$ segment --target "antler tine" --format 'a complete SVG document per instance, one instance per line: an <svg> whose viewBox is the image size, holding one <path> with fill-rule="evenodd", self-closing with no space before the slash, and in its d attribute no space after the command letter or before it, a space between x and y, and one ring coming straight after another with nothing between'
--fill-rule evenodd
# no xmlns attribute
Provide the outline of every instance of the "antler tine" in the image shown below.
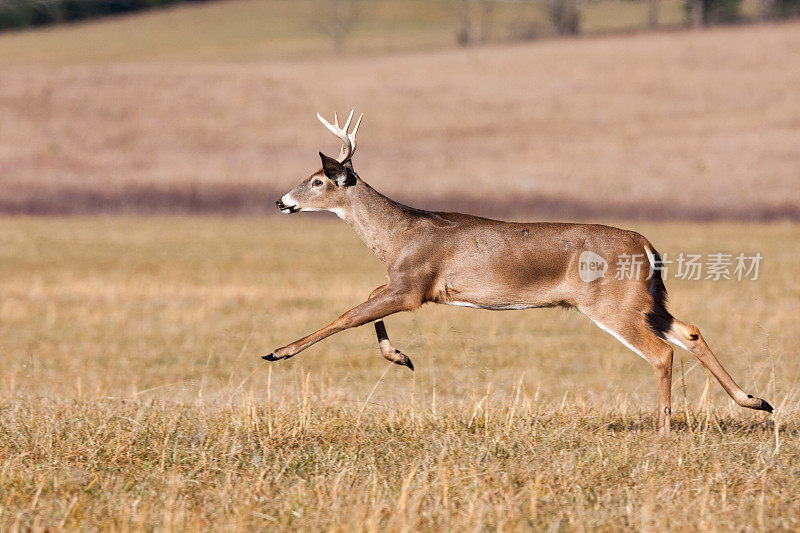
<svg viewBox="0 0 800 533"><path fill-rule="evenodd" d="M352 109L343 128L342 128L344 132L347 132L349 128L354 112L354 109Z"/></svg>
<svg viewBox="0 0 800 533"><path fill-rule="evenodd" d="M317 117L324 126L335 135L341 139L346 142L344 138L346 136L338 126L338 121L336 118L334 125L331 124L318 113L317 112Z"/></svg>
<svg viewBox="0 0 800 533"><path fill-rule="evenodd" d="M355 147L355 137L358 129L363 118L363 112L359 117L354 127L352 132L350 134L352 137L352 142Z"/></svg>
<svg viewBox="0 0 800 533"><path fill-rule="evenodd" d="M351 133L347 134L347 136L350 142L351 149L350 158L356 149L356 137L357 131L363 118L363 114L360 115ZM352 118L353 113L351 110L351 116L348 120L348 125L350 122L350 118ZM344 154L344 145L340 156Z"/></svg>
<svg viewBox="0 0 800 533"><path fill-rule="evenodd" d="M323 125L343 142L338 159L340 163L345 163L351 158L356 148L356 141L355 137L359 126L363 118L363 114L361 114L351 133L347 133L354 114L354 109L352 109L343 128L339 126L338 115L334 112L334 125L331 124L317 112L317 117Z"/></svg>

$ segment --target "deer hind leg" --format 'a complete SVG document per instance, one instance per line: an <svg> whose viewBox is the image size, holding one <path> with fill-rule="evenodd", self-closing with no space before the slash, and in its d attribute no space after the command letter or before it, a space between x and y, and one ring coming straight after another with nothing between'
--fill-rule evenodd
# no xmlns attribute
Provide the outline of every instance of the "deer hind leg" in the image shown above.
<svg viewBox="0 0 800 533"><path fill-rule="evenodd" d="M773 408L769 403L762 399L746 394L735 382L710 349L696 326L687 324L673 318L671 325L668 330L664 332L664 337L671 342L693 353L698 359L715 377L733 400L740 406L763 411L772 412Z"/></svg>
<svg viewBox="0 0 800 533"><path fill-rule="evenodd" d="M658 405L657 428L660 434L666 435L670 434L671 420L671 395L673 352L672 348L652 331L648 324L645 316L637 312L622 312L609 316L594 316L584 311L596 325L613 336L628 348L651 364L656 376Z"/></svg>

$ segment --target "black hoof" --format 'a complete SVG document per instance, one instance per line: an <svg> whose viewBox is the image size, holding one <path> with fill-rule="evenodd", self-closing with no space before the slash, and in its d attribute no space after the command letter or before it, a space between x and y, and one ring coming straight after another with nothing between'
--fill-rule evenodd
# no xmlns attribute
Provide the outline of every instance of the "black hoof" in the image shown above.
<svg viewBox="0 0 800 533"><path fill-rule="evenodd" d="M773 407L766 401L762 399L759 398L760 402L761 402L759 406L752 408L758 410L762 410L771 413L774 411ZM754 398L751 394L747 396L751 399Z"/></svg>
<svg viewBox="0 0 800 533"><path fill-rule="evenodd" d="M403 360L401 361L396 361L396 365L397 364L410 368L410 370L414 371L414 366L412 362L409 357L398 350L395 352L403 356Z"/></svg>
<svg viewBox="0 0 800 533"><path fill-rule="evenodd" d="M280 357L275 356L274 352L269 354L264 356L262 356L262 359L269 361L277 361L281 359Z"/></svg>

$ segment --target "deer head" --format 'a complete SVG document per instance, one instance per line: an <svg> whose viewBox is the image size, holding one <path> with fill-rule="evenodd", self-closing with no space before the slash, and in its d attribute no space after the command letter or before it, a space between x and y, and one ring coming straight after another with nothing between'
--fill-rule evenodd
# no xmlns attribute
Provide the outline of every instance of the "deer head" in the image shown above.
<svg viewBox="0 0 800 533"><path fill-rule="evenodd" d="M333 126L317 113L318 119L335 135L341 140L343 144L337 160L320 152L323 167L313 173L289 192L276 201L276 205L281 212L286 214L304 211L331 211L340 214L347 201L346 192L348 188L356 185L359 179L353 168L351 159L356 149L356 133L363 117L363 113L354 126L352 132L348 132L354 113L353 109L343 127L339 126L338 117L335 113Z"/></svg>

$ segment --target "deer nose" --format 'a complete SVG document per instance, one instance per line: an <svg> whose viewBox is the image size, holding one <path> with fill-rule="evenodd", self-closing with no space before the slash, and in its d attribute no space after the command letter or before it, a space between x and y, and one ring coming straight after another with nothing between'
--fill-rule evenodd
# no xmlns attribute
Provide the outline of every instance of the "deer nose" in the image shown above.
<svg viewBox="0 0 800 533"><path fill-rule="evenodd" d="M287 208L286 207L280 198L275 203L275 204L279 210L283 210Z"/></svg>

